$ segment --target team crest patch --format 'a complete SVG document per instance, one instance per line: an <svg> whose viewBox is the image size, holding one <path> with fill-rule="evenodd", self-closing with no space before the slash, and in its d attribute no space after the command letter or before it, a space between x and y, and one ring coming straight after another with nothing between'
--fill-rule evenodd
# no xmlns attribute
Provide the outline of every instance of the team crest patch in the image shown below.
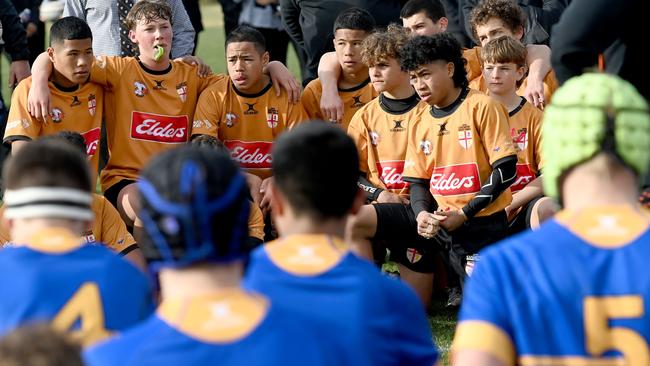
<svg viewBox="0 0 650 366"><path fill-rule="evenodd" d="M279 114L277 109L272 107L268 109L267 118L267 124L269 128L276 128L279 120Z"/></svg>
<svg viewBox="0 0 650 366"><path fill-rule="evenodd" d="M375 146L376 146L379 144L380 140L380 136L377 132L373 131L370 131L369 134L371 140L371 144Z"/></svg>
<svg viewBox="0 0 650 366"><path fill-rule="evenodd" d="M231 112L228 112L226 115L226 126L230 128L234 126L237 123L238 119L237 115Z"/></svg>
<svg viewBox="0 0 650 366"><path fill-rule="evenodd" d="M135 81L134 84L135 88L134 91L135 95L139 97L143 97L148 93L148 89L146 86L146 85L139 81Z"/></svg>
<svg viewBox="0 0 650 366"><path fill-rule="evenodd" d="M94 94L90 94L88 97L88 111L91 116L94 116L96 112L96 104L97 104L95 95Z"/></svg>
<svg viewBox="0 0 650 366"><path fill-rule="evenodd" d="M524 128L517 130L513 127L511 130L511 135L513 142L518 150L520 151L524 151L527 147L528 141L528 137L527 128Z"/></svg>
<svg viewBox="0 0 650 366"><path fill-rule="evenodd" d="M64 117L64 115L62 111L58 108L53 108L51 115L52 121L56 123L60 123Z"/></svg>
<svg viewBox="0 0 650 366"><path fill-rule="evenodd" d="M422 256L418 250L414 248L407 248L406 251L406 257L409 262L414 264L421 260Z"/></svg>
<svg viewBox="0 0 650 366"><path fill-rule="evenodd" d="M181 84L176 85L176 89L177 93L178 94L180 99L183 103L186 102L187 96L187 83L185 82L179 83Z"/></svg>
<svg viewBox="0 0 650 366"><path fill-rule="evenodd" d="M461 147L465 149L469 149L472 146L473 142L473 136L470 125L464 124L459 127L458 132L458 141Z"/></svg>
<svg viewBox="0 0 650 366"><path fill-rule="evenodd" d="M419 146L420 148L424 154L425 155L427 156L431 154L432 150L431 151L432 147L431 142L427 140L421 140Z"/></svg>

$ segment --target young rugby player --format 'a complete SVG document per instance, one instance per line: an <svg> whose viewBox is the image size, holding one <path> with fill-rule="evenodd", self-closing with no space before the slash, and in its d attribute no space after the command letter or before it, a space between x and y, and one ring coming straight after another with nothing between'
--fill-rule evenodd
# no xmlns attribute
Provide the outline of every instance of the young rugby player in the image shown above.
<svg viewBox="0 0 650 366"><path fill-rule="evenodd" d="M161 153L142 172L138 185L142 201L141 215L145 223L146 234L142 246L151 270L158 275L161 290L162 302L156 313L143 323L113 339L88 351L85 356L88 365L204 365L217 364L226 366L253 365L291 366L304 365L337 365L320 339L323 333L312 333L304 320L279 306L272 299L242 289L240 285L248 252L244 244L247 233L247 218L250 205L246 180L229 156L212 148L186 146Z"/></svg>
<svg viewBox="0 0 650 366"><path fill-rule="evenodd" d="M509 233L514 233L522 231L528 228L537 228L539 224L553 214L555 204L547 197L543 197L541 174L542 159L541 150L541 126L542 112L517 94L517 88L521 83L525 75L525 61L526 49L520 42L509 36L502 36L486 43L483 47L481 53L483 65L483 78L486 82L490 97L504 105L508 111L510 131L518 156L517 171L517 178L510 188L513 193L512 203L505 208L509 221Z"/></svg>
<svg viewBox="0 0 650 366"><path fill-rule="evenodd" d="M508 188L515 180L517 156L509 132L507 112L503 106L482 93L467 88L466 74L459 43L450 35L443 33L431 37L419 36L411 39L403 48L401 58L401 68L409 71L411 81L422 100L432 107L410 132L409 145L407 149L403 179L410 183L410 200L418 225L412 228L426 238L432 238L441 227L450 233L452 242L450 253L451 264L460 275L469 274L475 254L484 247L504 237L507 231L507 217L504 210L511 202L511 194ZM432 212L432 195L437 205L437 211Z"/></svg>
<svg viewBox="0 0 650 366"><path fill-rule="evenodd" d="M210 86L199 98L192 131L193 135L205 134L219 138L231 152L232 156L246 171L263 179L260 190L265 192L271 178L271 149L273 142L279 134L306 119L306 114L300 103L294 105L284 91L278 98L273 92L270 78L262 72L269 60L265 39L261 33L252 27L241 26L230 33L226 40L226 58L229 76ZM261 203L263 210L268 207L268 196Z"/></svg>
<svg viewBox="0 0 650 366"><path fill-rule="evenodd" d="M4 334L22 324L37 321L48 321L56 329L72 333L83 344L88 345L108 337L113 332L125 330L146 318L154 308L147 280L139 270L101 245L86 245L79 236L93 221L90 171L84 155L66 142L44 140L27 143L5 164L3 174L5 188L3 220L15 245L0 251L0 277L11 280L0 287L0 334Z"/></svg>
<svg viewBox="0 0 650 366"><path fill-rule="evenodd" d="M627 82L615 76L604 74L585 74L566 82L558 91L544 113L542 150L544 154L544 189L549 196L559 198L564 209L538 230L516 236L485 251L468 283L452 350L454 365L586 365L607 364L650 365L648 310L650 299L650 274L647 270L647 259L650 254L650 217L637 203L639 182L650 166L650 117L647 101Z"/></svg>
<svg viewBox="0 0 650 366"><path fill-rule="evenodd" d="M102 189L106 198L114 204L129 227L141 226L137 219L137 204L135 182L139 171L150 158L160 152L189 141L194 112L199 95L209 84L220 80L223 76L198 77L196 67L180 61L170 60L170 47L172 42L171 13L170 7L160 1L140 0L132 7L126 19L130 40L139 46L139 58L101 56L94 61L90 74L90 80L108 88L107 101L108 109L115 111L106 115L107 138L110 157L101 174ZM30 104L42 105L41 97L49 92L43 88L50 73L49 60L40 56L35 63L34 84L29 94L35 96Z"/></svg>
<svg viewBox="0 0 650 366"><path fill-rule="evenodd" d="M433 287L433 262L425 264L422 259L433 259L434 255L422 256L421 252L436 251L439 247L418 235L415 230L409 230L409 220L415 223L415 218L408 202L409 187L402 179L408 139L408 130L413 128L427 108L426 103L422 103L410 84L408 73L401 70L399 62L401 49L408 39L408 35L402 27L391 25L386 31L373 33L364 40L362 55L363 62L368 66L371 83L380 95L360 109L353 117L347 132L354 140L359 154L360 164L359 184L367 194L367 203L377 203L361 207L359 213L350 218L347 234L356 252L370 259L374 256L369 240L387 242L392 258L399 263L400 277L415 289L426 308L430 300Z"/></svg>
<svg viewBox="0 0 650 366"><path fill-rule="evenodd" d="M356 213L367 197L358 187L359 160L354 143L341 129L318 121L301 125L279 137L274 146L273 155L274 183L271 187L273 198L271 211L281 238L266 244L253 252L246 279L246 287L263 293L275 303L306 319L302 326L322 331L320 338L336 359L336 365L434 365L437 355L423 309L414 293L400 282L382 275L375 266L351 253L348 244L342 240L348 215Z"/></svg>
<svg viewBox="0 0 650 366"><path fill-rule="evenodd" d="M12 150L15 154L26 142L44 135L50 135L62 131L73 131L81 133L84 137L94 182L98 174L100 130L103 116L104 92L102 86L88 82L90 71L93 61L92 36L91 30L85 22L75 17L66 17L55 21L50 30L50 46L46 51L53 68L51 78L47 86L51 94L52 115L50 124L31 116L28 109L27 96L32 84L31 76L25 79L14 89L7 127L4 133L4 143L10 143Z"/></svg>
<svg viewBox="0 0 650 366"><path fill-rule="evenodd" d="M332 88L337 90L343 103L342 114L338 119L326 118L321 111L320 105L323 89L320 79L315 79L308 84L303 92L302 103L311 119L327 120L340 126L346 130L353 115L364 105L376 97L377 93L369 82L368 69L361 59L361 52L363 40L375 29L375 21L371 14L365 10L357 8L350 8L340 13L334 23L334 29L335 67L342 71L336 83L332 83Z"/></svg>

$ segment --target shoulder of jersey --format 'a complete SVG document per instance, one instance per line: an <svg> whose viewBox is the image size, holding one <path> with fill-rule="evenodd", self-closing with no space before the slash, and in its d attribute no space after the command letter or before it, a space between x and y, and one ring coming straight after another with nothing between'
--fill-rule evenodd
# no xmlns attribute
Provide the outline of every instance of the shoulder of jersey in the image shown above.
<svg viewBox="0 0 650 366"><path fill-rule="evenodd" d="M319 79L318 78L309 82L305 88L305 90L310 89L316 90L316 91L320 92L322 89L322 85Z"/></svg>
<svg viewBox="0 0 650 366"><path fill-rule="evenodd" d="M266 255L271 262L281 269L292 274L300 276L309 276L322 274L330 270L340 263L349 253L344 242L339 239L321 235L306 235L276 240L263 246Z"/></svg>

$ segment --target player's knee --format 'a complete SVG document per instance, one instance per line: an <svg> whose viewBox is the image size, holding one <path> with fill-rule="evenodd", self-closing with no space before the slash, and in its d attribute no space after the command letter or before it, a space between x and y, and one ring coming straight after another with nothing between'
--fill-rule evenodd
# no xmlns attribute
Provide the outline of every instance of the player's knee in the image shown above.
<svg viewBox="0 0 650 366"><path fill-rule="evenodd" d="M118 201L117 199L118 207L118 211L120 215L124 221L129 227L133 227L138 219L138 214L140 206L137 195L137 188L135 184L131 184L126 186L122 189L118 195Z"/></svg>
<svg viewBox="0 0 650 366"><path fill-rule="evenodd" d="M542 223L548 219L554 216L559 210L558 206L551 198L547 197L543 197L535 203L533 210L535 218L534 220L531 220L531 226L534 230Z"/></svg>
<svg viewBox="0 0 650 366"><path fill-rule="evenodd" d="M361 208L357 214L349 217L346 224L346 237L353 241L360 240L367 240L373 237L376 231L377 219L376 211L372 205L366 205Z"/></svg>

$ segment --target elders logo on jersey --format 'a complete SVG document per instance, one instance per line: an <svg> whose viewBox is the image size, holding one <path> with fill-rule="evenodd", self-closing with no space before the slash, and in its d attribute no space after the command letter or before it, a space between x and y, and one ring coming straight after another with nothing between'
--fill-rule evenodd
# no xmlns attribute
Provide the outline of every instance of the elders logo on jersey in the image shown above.
<svg viewBox="0 0 650 366"><path fill-rule="evenodd" d="M528 184L533 181L536 177L531 168L529 164L516 164L516 179L514 183L510 187L511 191L514 192L518 191L524 188Z"/></svg>
<svg viewBox="0 0 650 366"><path fill-rule="evenodd" d="M399 190L408 187L408 183L402 180L402 176L404 168L404 160L400 161L381 161L376 163L377 169L380 175L380 179L385 185L389 189L394 189Z"/></svg>
<svg viewBox="0 0 650 366"><path fill-rule="evenodd" d="M242 168L249 169L271 169L272 158L271 155L272 142L259 141L249 142L236 140L224 141L225 146L231 151L231 157L238 162Z"/></svg>
<svg viewBox="0 0 650 366"><path fill-rule="evenodd" d="M89 94L88 99L88 111L91 116L94 116L96 113L96 108L97 104L95 95L93 94Z"/></svg>
<svg viewBox="0 0 650 366"><path fill-rule="evenodd" d="M188 136L188 116L168 116L134 111L132 114L131 131L131 138L139 140L143 140L162 143L183 143L187 142Z"/></svg>
<svg viewBox="0 0 650 366"><path fill-rule="evenodd" d="M480 191L480 181L478 167L476 163L468 163L434 168L430 183L430 190L433 195L444 196L451 196L476 193Z"/></svg>
<svg viewBox="0 0 650 366"><path fill-rule="evenodd" d="M88 131L81 134L84 138L87 150L87 154L89 157L94 155L97 151L98 146L100 139L101 129L98 127Z"/></svg>

